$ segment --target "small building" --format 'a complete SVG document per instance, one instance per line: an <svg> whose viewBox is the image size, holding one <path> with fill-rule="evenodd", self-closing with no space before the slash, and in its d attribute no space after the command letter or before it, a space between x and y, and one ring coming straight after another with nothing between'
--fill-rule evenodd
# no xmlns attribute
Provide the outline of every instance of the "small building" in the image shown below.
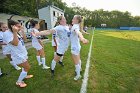
<svg viewBox="0 0 140 93"><path fill-rule="evenodd" d="M50 29L54 27L57 20L57 17L63 15L64 15L64 11L61 9L53 5L49 5L46 7L42 8L38 10L39 19L41 19L45 20L45 21L47 24L47 28Z"/></svg>
<svg viewBox="0 0 140 93"><path fill-rule="evenodd" d="M10 14L0 13L0 22L2 22L7 23L8 19L11 19L17 21L21 23L21 25L23 25L26 33L27 33L31 30L28 29L30 29L29 20L32 19L33 19L39 22L40 26L40 30L46 30L47 28L45 24L46 24L44 20L36 18L33 18L25 16L14 15Z"/></svg>

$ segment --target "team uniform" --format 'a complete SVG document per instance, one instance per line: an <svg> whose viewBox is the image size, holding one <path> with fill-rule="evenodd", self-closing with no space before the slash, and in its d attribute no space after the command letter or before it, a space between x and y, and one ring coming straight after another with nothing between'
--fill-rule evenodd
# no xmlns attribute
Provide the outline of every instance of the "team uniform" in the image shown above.
<svg viewBox="0 0 140 93"><path fill-rule="evenodd" d="M41 38L41 36L32 36L32 45L37 51L43 49L43 47L39 42L39 41ZM40 58L40 54L39 56L37 55L36 57L39 65L43 64L43 67L41 68L46 69L48 69L51 68L46 65L46 61L45 57ZM31 32L35 32L35 33L40 31L36 30L38 29L32 28ZM42 58L42 63L41 61Z"/></svg>
<svg viewBox="0 0 140 93"><path fill-rule="evenodd" d="M68 26L64 26L60 25L58 26L57 26L54 28L53 29L55 30L56 34L58 37L57 45L57 49L56 53L64 55L64 54L68 47L69 43L69 37L68 36L69 30Z"/></svg>
<svg viewBox="0 0 140 93"><path fill-rule="evenodd" d="M80 55L80 53L81 47L79 38L78 34L80 31L80 29L79 24L74 24L71 29L70 42L71 40L71 53L75 55ZM80 59L78 63L80 64L75 64L75 68L76 76L75 75L74 80L77 80L81 78L80 72L81 68L81 61Z"/></svg>
<svg viewBox="0 0 140 93"><path fill-rule="evenodd" d="M10 54L10 50L8 46L6 45L2 45L2 51L4 55ZM4 42L3 38L5 37L2 35L8 31L4 32L0 32L0 42L2 42L7 43L5 42ZM7 33L7 34L10 39L11 36L12 35ZM8 38L7 37L7 39L8 39Z"/></svg>
<svg viewBox="0 0 140 93"><path fill-rule="evenodd" d="M6 31L1 33L0 36L0 40L4 43L8 45L2 45L2 50L4 55L11 55L11 50L10 46L9 46L7 41L8 41L12 40L13 34L8 30ZM20 70L21 68L17 66L17 65L11 57L12 61L11 59L10 63L16 70Z"/></svg>
<svg viewBox="0 0 140 93"><path fill-rule="evenodd" d="M42 36L36 36L38 37L33 36L32 39L32 46L37 50L41 50L43 48L39 42L38 39L42 38L40 37ZM37 32L39 32L37 29L33 28L32 27L32 31Z"/></svg>
<svg viewBox="0 0 140 93"><path fill-rule="evenodd" d="M80 51L81 47L79 38L77 33L80 32L79 24L74 24L71 29L70 42L71 40L71 53L75 55L79 55L80 53Z"/></svg>
<svg viewBox="0 0 140 93"><path fill-rule="evenodd" d="M19 38L18 46L15 46L10 43L13 39L14 37L13 38L13 33L11 31L8 31L4 32L3 36L4 38L3 39L4 43L8 44L6 46L10 49L11 55L11 57L14 63L18 65L19 64L26 62L28 58L27 54L28 54L26 49L24 43L22 36L21 37L18 33L18 40Z"/></svg>
<svg viewBox="0 0 140 93"><path fill-rule="evenodd" d="M61 57L62 57L67 50L69 45L69 38L70 34L69 36L70 33L69 28L70 27L66 26L59 25L54 28L52 29L55 30L56 36L57 34L59 41L58 39L57 48L56 54ZM56 61L53 59L51 65L51 72L53 76L54 74L54 70L56 65Z"/></svg>
<svg viewBox="0 0 140 93"><path fill-rule="evenodd" d="M27 62L28 56L27 55L28 53L24 44L23 38L20 34L16 35L18 36L18 41L19 39L18 44L17 46L11 44L11 41L13 41L14 37L12 32L11 31L7 31L3 34L4 38L3 40L5 40L3 41L7 43L7 47L8 45L11 51L11 57L14 63L18 65L23 63ZM27 85L22 83L24 83L23 79L27 78L27 74L28 72L27 73L23 67L22 70L16 83L16 85L21 86L19 87L24 87ZM29 77L28 78L34 77L33 76L33 75ZM9 36L10 34L10 38Z"/></svg>
<svg viewBox="0 0 140 93"><path fill-rule="evenodd" d="M0 42L3 42L3 33L4 32L0 31Z"/></svg>
<svg viewBox="0 0 140 93"><path fill-rule="evenodd" d="M57 33L53 33L52 36L52 46L56 46L56 44L58 44L59 39L57 35L55 34ZM55 38L56 42L54 40Z"/></svg>

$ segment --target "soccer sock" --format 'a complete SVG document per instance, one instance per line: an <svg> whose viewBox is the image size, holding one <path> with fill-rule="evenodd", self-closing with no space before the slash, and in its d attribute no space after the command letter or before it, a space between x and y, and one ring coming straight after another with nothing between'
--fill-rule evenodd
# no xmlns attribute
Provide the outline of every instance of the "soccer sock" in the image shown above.
<svg viewBox="0 0 140 93"><path fill-rule="evenodd" d="M61 56L60 61L61 63L63 60L63 56Z"/></svg>
<svg viewBox="0 0 140 93"><path fill-rule="evenodd" d="M80 74L80 65L78 64L76 65L75 66L77 75L79 76Z"/></svg>
<svg viewBox="0 0 140 93"><path fill-rule="evenodd" d="M81 59L79 62L80 68L81 70Z"/></svg>
<svg viewBox="0 0 140 93"><path fill-rule="evenodd" d="M21 72L17 82L19 82L23 81L23 79L27 76L27 72L26 71L22 69L22 72Z"/></svg>
<svg viewBox="0 0 140 93"><path fill-rule="evenodd" d="M12 61L10 61L10 64L15 68L19 67Z"/></svg>
<svg viewBox="0 0 140 93"><path fill-rule="evenodd" d="M40 63L41 62L40 57L41 56L36 56L38 63Z"/></svg>
<svg viewBox="0 0 140 93"><path fill-rule="evenodd" d="M46 66L45 59L46 58L41 58L42 60L43 67Z"/></svg>
<svg viewBox="0 0 140 93"><path fill-rule="evenodd" d="M56 65L56 63L53 58L51 65L51 69L54 70Z"/></svg>

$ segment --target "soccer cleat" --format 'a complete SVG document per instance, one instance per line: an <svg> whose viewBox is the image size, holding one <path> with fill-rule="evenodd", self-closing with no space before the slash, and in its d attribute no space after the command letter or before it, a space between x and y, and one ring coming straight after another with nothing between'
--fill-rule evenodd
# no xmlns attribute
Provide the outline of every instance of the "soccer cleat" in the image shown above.
<svg viewBox="0 0 140 93"><path fill-rule="evenodd" d="M63 62L59 61L58 63L62 66L64 66Z"/></svg>
<svg viewBox="0 0 140 93"><path fill-rule="evenodd" d="M18 66L15 67L16 70L19 70L22 69Z"/></svg>
<svg viewBox="0 0 140 93"><path fill-rule="evenodd" d="M51 74L53 78L54 75L54 70L51 70Z"/></svg>
<svg viewBox="0 0 140 93"><path fill-rule="evenodd" d="M45 66L43 66L42 69L49 69L51 67Z"/></svg>
<svg viewBox="0 0 140 93"><path fill-rule="evenodd" d="M16 85L20 87L21 88L23 88L27 86L28 85L23 82L23 81L21 82L16 82Z"/></svg>
<svg viewBox="0 0 140 93"><path fill-rule="evenodd" d="M39 66L42 65L42 62L39 62L38 66L39 64Z"/></svg>
<svg viewBox="0 0 140 93"><path fill-rule="evenodd" d="M27 79L29 79L33 77L33 75L28 75L24 78Z"/></svg>
<svg viewBox="0 0 140 93"><path fill-rule="evenodd" d="M76 81L80 79L81 79L82 76L80 75L78 75L74 77L75 82Z"/></svg>

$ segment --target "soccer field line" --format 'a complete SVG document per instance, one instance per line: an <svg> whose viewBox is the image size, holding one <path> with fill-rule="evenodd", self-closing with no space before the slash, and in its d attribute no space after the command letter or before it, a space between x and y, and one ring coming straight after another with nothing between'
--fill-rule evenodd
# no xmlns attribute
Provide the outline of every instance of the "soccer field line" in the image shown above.
<svg viewBox="0 0 140 93"><path fill-rule="evenodd" d="M84 78L82 83L80 93L86 93L87 91L88 80L89 74L90 61L92 49L93 42L94 32L95 28L93 31L93 32L90 45L88 56L85 70L84 74Z"/></svg>

